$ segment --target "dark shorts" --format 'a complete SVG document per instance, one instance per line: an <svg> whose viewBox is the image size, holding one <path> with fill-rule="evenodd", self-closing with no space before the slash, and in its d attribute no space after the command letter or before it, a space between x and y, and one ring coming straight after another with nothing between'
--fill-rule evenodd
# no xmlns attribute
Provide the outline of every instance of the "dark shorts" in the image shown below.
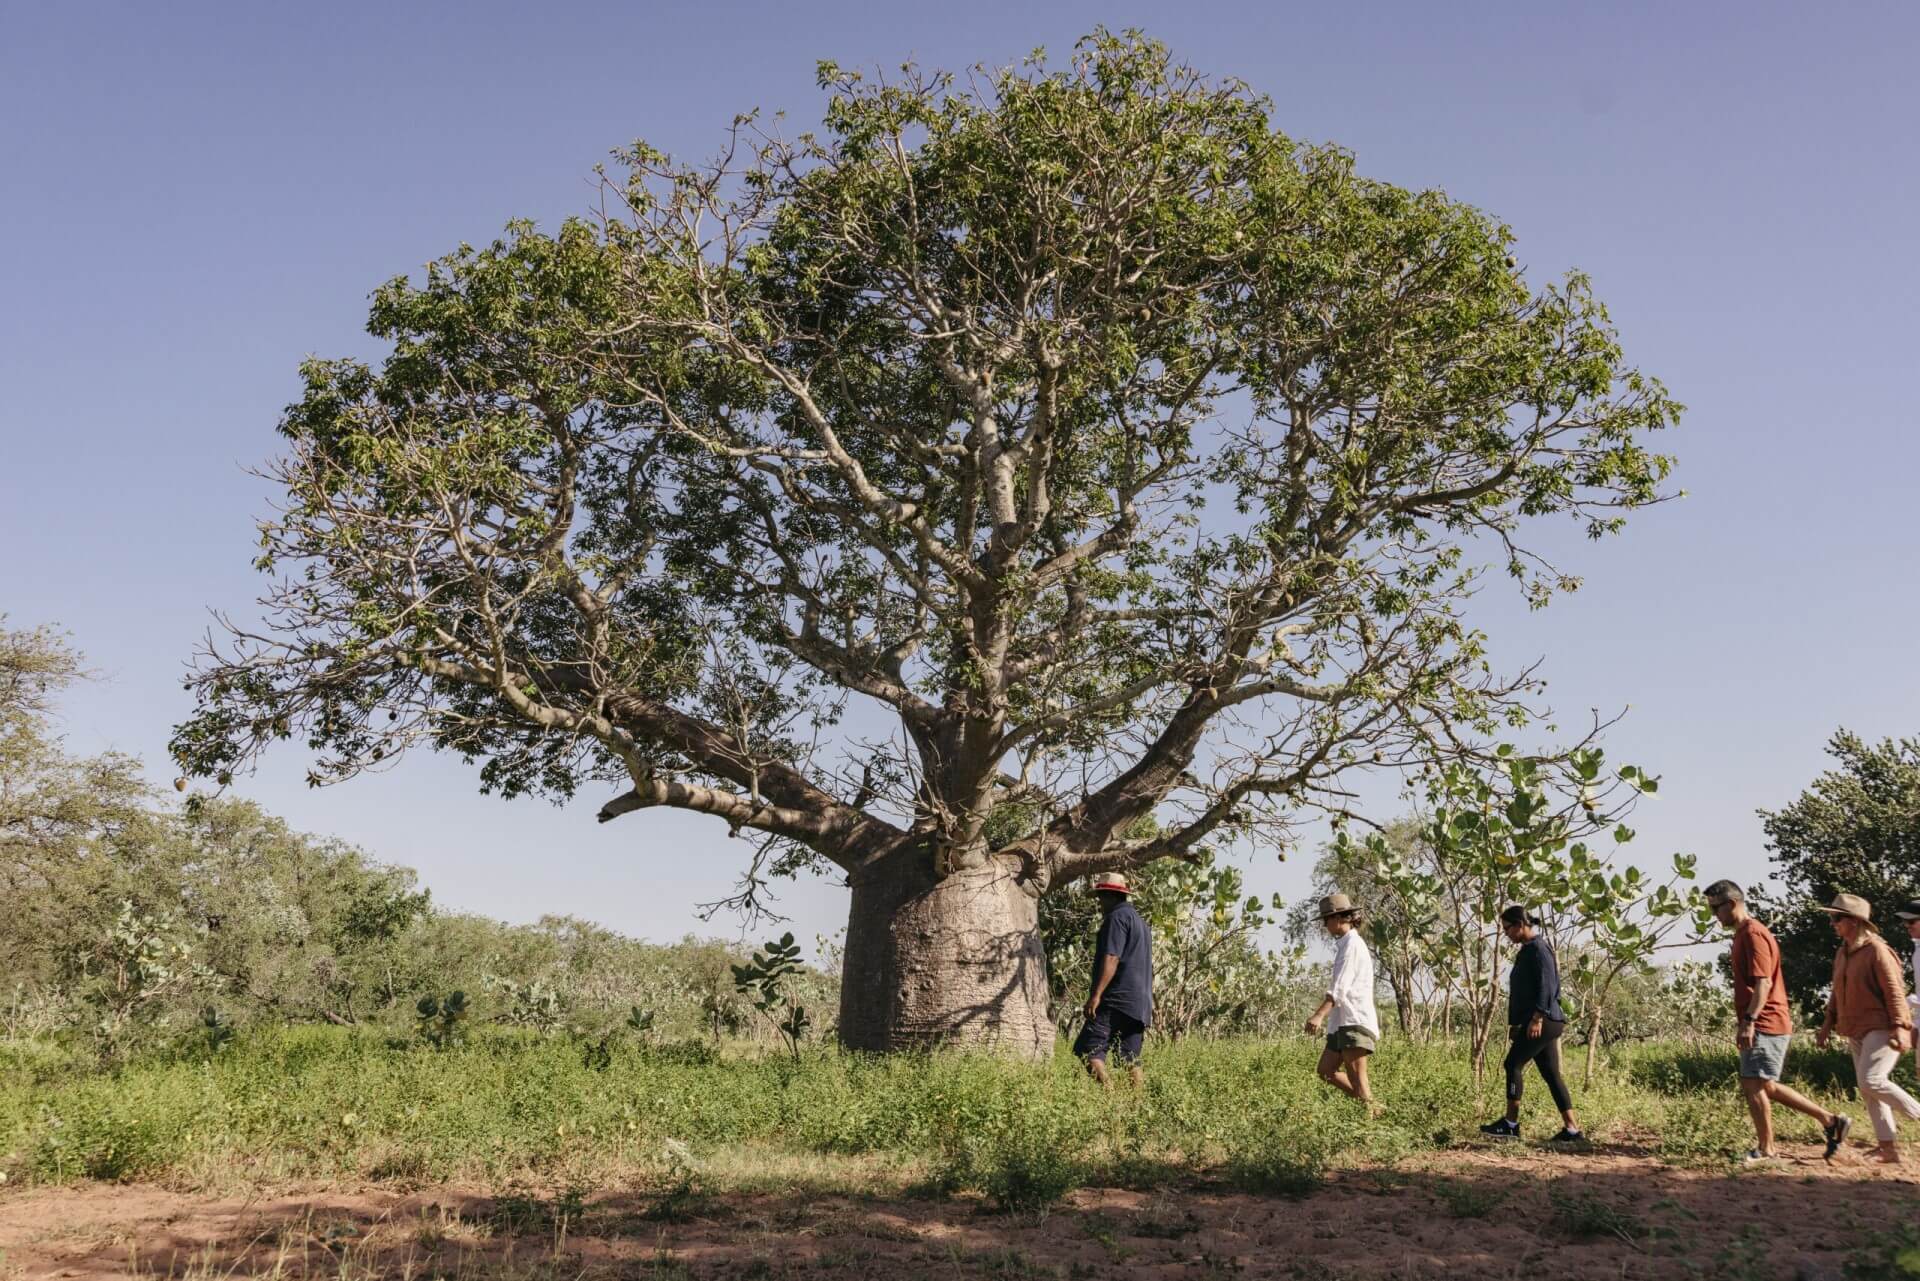
<svg viewBox="0 0 1920 1281"><path fill-rule="evenodd" d="M1079 1058L1107 1061L1110 1046L1117 1046L1117 1058L1129 1062L1137 1061L1141 1054L1145 1024L1132 1016L1112 1010L1103 1005L1096 1009L1094 1017L1085 1025L1074 1043L1073 1052Z"/></svg>
<svg viewBox="0 0 1920 1281"><path fill-rule="evenodd" d="M1363 1027L1350 1025L1338 1029L1326 1035L1326 1049L1336 1052L1356 1051L1369 1054L1377 1049L1377 1039L1374 1033Z"/></svg>

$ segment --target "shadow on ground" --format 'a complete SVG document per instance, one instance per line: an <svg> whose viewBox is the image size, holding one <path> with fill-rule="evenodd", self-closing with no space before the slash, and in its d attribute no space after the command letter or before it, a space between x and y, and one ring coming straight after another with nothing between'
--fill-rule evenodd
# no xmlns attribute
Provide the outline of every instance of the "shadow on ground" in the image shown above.
<svg viewBox="0 0 1920 1281"><path fill-rule="evenodd" d="M1737 1278L1745 1280L1920 1276L1920 1166L1891 1171L1856 1160L1828 1167L1810 1150L1770 1167L1737 1172L1673 1170L1627 1147L1572 1153L1506 1149L1442 1152L1394 1169L1338 1172L1316 1194L1297 1200L1251 1196L1205 1182L1143 1190L1082 1189L1044 1215L1006 1216L970 1199L870 1199L769 1194L710 1197L607 1189L595 1195L480 1196L447 1190L409 1194L379 1190L216 1202L154 1189L94 1187L16 1192L0 1202L0 1276L112 1277L469 1278L887 1278L1300 1277L1408 1281L1418 1278Z"/></svg>

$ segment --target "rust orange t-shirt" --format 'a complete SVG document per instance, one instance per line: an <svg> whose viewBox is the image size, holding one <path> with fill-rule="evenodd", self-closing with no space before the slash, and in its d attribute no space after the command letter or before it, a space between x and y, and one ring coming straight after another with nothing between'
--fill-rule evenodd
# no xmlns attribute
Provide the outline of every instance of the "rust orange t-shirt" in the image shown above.
<svg viewBox="0 0 1920 1281"><path fill-rule="evenodd" d="M1734 932L1731 953L1736 1013L1743 1016L1749 1011L1757 980L1770 979L1768 995L1754 1026L1756 1032L1773 1036L1791 1033L1791 1022L1777 941L1768 928L1750 915Z"/></svg>

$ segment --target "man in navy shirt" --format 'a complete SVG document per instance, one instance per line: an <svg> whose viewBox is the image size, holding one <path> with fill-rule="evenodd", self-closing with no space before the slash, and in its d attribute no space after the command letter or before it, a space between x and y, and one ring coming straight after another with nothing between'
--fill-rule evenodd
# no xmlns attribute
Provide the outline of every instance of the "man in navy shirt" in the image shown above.
<svg viewBox="0 0 1920 1281"><path fill-rule="evenodd" d="M1151 1020L1152 959L1150 929L1129 901L1130 887L1121 874L1104 874L1092 886L1104 912L1094 951L1089 999L1084 1008L1086 1023L1074 1045L1074 1053L1085 1061L1091 1074L1105 1087L1111 1084L1106 1061L1111 1047L1118 1045L1118 1058L1127 1064L1131 1083L1140 1086L1143 1077L1139 1061L1144 1032Z"/></svg>

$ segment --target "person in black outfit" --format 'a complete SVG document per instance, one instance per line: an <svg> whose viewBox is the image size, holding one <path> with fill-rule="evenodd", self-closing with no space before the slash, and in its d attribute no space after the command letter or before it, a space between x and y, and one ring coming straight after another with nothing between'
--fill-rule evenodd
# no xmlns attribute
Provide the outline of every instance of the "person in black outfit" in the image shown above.
<svg viewBox="0 0 1920 1281"><path fill-rule="evenodd" d="M1560 981L1553 951L1539 931L1537 921L1520 905L1506 907L1500 918L1503 933L1519 947L1510 971L1509 1027L1511 1044L1504 1061L1507 1103L1505 1119L1481 1127L1482 1132L1494 1138L1515 1139L1521 1137L1518 1122L1526 1064L1533 1061L1546 1084L1561 1115L1564 1128L1550 1140L1559 1143L1581 1142L1584 1138L1573 1113L1571 1098L1561 1074L1559 1044L1566 1023L1560 1000Z"/></svg>
<svg viewBox="0 0 1920 1281"><path fill-rule="evenodd" d="M1129 902L1130 888L1123 874L1100 875L1093 887L1103 914L1095 944L1089 997L1084 1008L1086 1022L1074 1046L1074 1053L1084 1061L1090 1074L1104 1087L1111 1084L1107 1061L1111 1046L1128 1069L1130 1083L1138 1088L1143 1080L1140 1058L1144 1034L1151 1020L1152 998L1151 929Z"/></svg>

